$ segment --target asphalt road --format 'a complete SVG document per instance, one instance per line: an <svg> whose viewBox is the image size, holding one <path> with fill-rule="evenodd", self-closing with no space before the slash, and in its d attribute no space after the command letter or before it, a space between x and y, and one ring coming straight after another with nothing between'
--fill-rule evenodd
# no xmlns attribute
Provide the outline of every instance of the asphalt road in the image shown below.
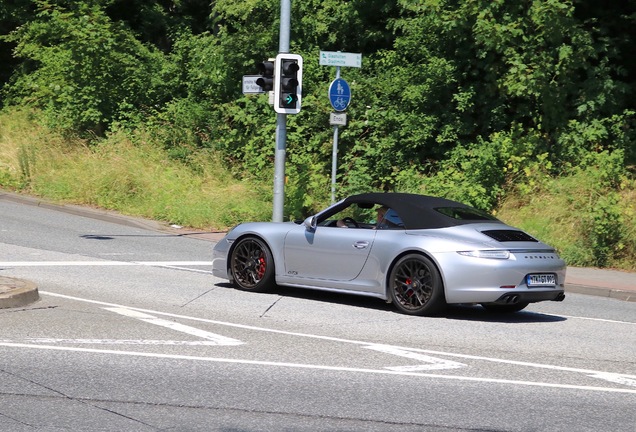
<svg viewBox="0 0 636 432"><path fill-rule="evenodd" d="M0 200L0 276L29 279L38 284L41 300L24 307L0 310L0 430L15 431L211 431L573 431L636 431L636 303L571 293L564 302L533 304L526 311L506 317L491 316L478 307L456 307L440 318L404 317L379 300L287 289L268 294L245 293L233 289L209 274L212 243L201 236L151 230L142 223L116 223Z"/></svg>

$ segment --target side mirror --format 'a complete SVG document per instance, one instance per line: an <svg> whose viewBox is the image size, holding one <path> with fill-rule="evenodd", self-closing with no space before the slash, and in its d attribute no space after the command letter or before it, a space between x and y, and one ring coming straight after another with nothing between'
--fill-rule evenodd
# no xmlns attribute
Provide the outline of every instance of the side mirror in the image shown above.
<svg viewBox="0 0 636 432"><path fill-rule="evenodd" d="M304 220L304 224L307 230L311 231L315 231L317 227L317 220L316 216L310 216Z"/></svg>

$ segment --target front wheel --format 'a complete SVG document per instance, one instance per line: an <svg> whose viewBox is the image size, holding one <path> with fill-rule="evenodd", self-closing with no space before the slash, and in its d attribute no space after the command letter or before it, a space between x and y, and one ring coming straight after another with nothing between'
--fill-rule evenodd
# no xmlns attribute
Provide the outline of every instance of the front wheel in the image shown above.
<svg viewBox="0 0 636 432"><path fill-rule="evenodd" d="M441 311L445 305L442 281L438 270L431 260L419 254L411 254L403 257L395 264L390 274L389 283L390 296L397 309L408 315L432 315Z"/></svg>
<svg viewBox="0 0 636 432"><path fill-rule="evenodd" d="M270 290L274 284L274 264L272 255L268 247L262 240L255 237L248 237L239 240L233 249L231 254L230 263L231 274L236 288L246 291L263 292Z"/></svg>

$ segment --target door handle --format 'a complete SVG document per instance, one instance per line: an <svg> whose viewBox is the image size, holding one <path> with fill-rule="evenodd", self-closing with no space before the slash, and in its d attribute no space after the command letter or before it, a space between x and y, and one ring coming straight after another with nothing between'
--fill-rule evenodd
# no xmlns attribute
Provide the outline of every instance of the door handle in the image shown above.
<svg viewBox="0 0 636 432"><path fill-rule="evenodd" d="M354 248L359 249L364 249L369 246L369 242L367 241L358 241L353 244L353 246Z"/></svg>

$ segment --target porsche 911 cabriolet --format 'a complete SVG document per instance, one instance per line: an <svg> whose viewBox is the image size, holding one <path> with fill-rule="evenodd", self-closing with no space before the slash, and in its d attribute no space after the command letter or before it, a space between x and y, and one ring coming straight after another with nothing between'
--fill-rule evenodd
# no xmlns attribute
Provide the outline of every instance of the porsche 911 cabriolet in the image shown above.
<svg viewBox="0 0 636 432"><path fill-rule="evenodd" d="M272 289L277 285L371 296L390 302L402 313L413 315L429 315L439 313L448 304L479 304L488 310L498 312L517 312L534 302L563 300L566 265L553 248L521 230L508 225L487 213L458 202L437 197L400 193L368 193L351 196L304 220L293 222L254 222L241 224L232 229L213 249L213 275L230 281L239 290L261 292Z"/></svg>

